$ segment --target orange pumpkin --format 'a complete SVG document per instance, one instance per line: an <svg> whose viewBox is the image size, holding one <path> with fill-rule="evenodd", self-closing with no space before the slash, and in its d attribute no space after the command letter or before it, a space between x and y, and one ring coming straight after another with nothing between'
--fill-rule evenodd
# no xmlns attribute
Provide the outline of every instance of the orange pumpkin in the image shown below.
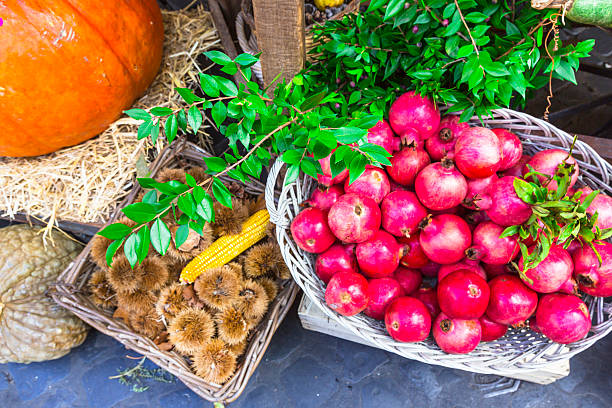
<svg viewBox="0 0 612 408"><path fill-rule="evenodd" d="M163 39L163 25L160 10L155 0L0 0L0 15L4 23L0 28L0 156L33 156L47 153L82 142L100 133L142 94L155 77L161 62Z"/></svg>

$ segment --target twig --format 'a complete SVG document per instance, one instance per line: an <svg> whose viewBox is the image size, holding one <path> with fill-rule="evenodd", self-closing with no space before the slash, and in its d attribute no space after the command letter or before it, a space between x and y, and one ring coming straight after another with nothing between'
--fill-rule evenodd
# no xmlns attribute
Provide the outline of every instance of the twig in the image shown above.
<svg viewBox="0 0 612 408"><path fill-rule="evenodd" d="M477 56L479 56L479 51L476 44L474 39L473 38L470 30L465 20L460 8L457 0L453 0L459 13L461 19L466 29L470 39L472 43Z"/></svg>
<svg viewBox="0 0 612 408"><path fill-rule="evenodd" d="M465 62L465 58L460 58L451 61L442 66L440 69L444 69L449 66L458 62Z"/></svg>
<svg viewBox="0 0 612 408"><path fill-rule="evenodd" d="M522 44L526 41L526 38L523 38L517 43L501 55L494 60L497 61L507 55L511 52L517 47ZM539 24L534 27L528 32L527 37L531 37L532 34L538 29L542 26L545 25L549 24L550 22L545 19L539 23Z"/></svg>

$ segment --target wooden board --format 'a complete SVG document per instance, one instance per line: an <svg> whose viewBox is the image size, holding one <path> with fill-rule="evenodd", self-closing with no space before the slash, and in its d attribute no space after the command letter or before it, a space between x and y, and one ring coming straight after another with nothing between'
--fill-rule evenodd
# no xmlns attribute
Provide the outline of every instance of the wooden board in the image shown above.
<svg viewBox="0 0 612 408"><path fill-rule="evenodd" d="M298 310L298 315L304 328L310 330L366 345L373 347L377 347L364 339L357 336L335 322L326 315L311 301L303 295ZM569 360L565 360L558 362L552 363L544 369L532 370L528 370L518 373L515 371L510 372L504 376L517 379L540 384L549 384L557 380L568 376L570 372L570 367ZM475 370L472 372L479 372Z"/></svg>

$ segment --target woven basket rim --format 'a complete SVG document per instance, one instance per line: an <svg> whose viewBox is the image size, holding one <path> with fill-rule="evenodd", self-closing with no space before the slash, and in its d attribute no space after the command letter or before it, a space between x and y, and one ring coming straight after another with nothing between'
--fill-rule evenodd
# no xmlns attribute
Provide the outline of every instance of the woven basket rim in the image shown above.
<svg viewBox="0 0 612 408"><path fill-rule="evenodd" d="M341 316L326 305L324 297L324 285L314 272L314 256L303 251L296 246L288 231L291 219L300 211L299 202L305 200L316 183L312 178L302 175L294 182L285 186L280 194L274 195L271 189L267 188L266 202L273 222L277 225L277 237L282 253L294 279L308 298L324 312L326 316L344 327L354 334L383 349L418 361L487 374L508 375L512 373L538 370L550 363L567 359L588 348L612 330L612 303L605 303L603 298L585 297L595 323L586 338L569 345L557 344L527 329L517 330L511 329L507 335L494 342L481 343L474 352L463 355L453 355L442 352L429 337L425 342L413 343L403 343L393 340L384 329L384 325L362 314L350 317ZM519 135L528 151L557 147L569 147L574 139L569 134L540 119L509 109L498 109L493 111L492 116L483 119L485 127L504 127ZM590 146L578 140L574 149L574 155L580 164L581 172L580 180L591 186L611 194L612 165L600 157ZM274 184L284 163L279 160L272 166L268 181L269 186ZM480 123L476 116L469 121L475 125ZM510 345L509 351L505 346Z"/></svg>
<svg viewBox="0 0 612 408"><path fill-rule="evenodd" d="M166 352L159 349L150 339L135 333L120 320L113 319L111 315L92 303L84 293L82 289L94 267L89 259L92 243L91 240L74 261L60 274L51 295L57 303L75 314L99 331L114 338L125 346L145 356L174 375L199 396L209 401L232 402L240 396L263 356L277 328L284 319L295 299L299 289L293 280L286 281L275 299L270 305L267 315L249 337L247 349L239 361L242 361L232 378L222 386L206 382L192 372L185 358L175 352ZM164 149L151 166L152 177L160 170L180 157L198 163L203 163L202 157L208 157L212 155L193 143L179 140ZM137 185L121 203L107 224L114 222L121 214L120 209L133 202L141 189ZM265 186L258 180L252 179L247 188L260 193L264 192Z"/></svg>

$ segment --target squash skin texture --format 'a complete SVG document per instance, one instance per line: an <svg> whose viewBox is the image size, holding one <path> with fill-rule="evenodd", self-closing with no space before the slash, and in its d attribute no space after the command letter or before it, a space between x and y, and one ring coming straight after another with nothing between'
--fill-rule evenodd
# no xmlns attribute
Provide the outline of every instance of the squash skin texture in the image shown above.
<svg viewBox="0 0 612 408"><path fill-rule="evenodd" d="M0 3L0 13L4 21L0 34L0 122L3 128L0 134L0 156L36 156L80 143L100 133L143 93L157 74L162 57L163 27L161 12L155 0L118 0L108 3L91 0L5 0Z"/></svg>
<svg viewBox="0 0 612 408"><path fill-rule="evenodd" d="M70 240L59 233L51 233L56 246L47 241L46 249L43 244L42 233L38 234L40 227L30 227L26 225L14 225L0 229L0 363L14 362L27 363L55 359L63 356L86 339L87 326L78 318L58 305L45 293L55 282L59 274L69 265L82 249L81 245Z"/></svg>

